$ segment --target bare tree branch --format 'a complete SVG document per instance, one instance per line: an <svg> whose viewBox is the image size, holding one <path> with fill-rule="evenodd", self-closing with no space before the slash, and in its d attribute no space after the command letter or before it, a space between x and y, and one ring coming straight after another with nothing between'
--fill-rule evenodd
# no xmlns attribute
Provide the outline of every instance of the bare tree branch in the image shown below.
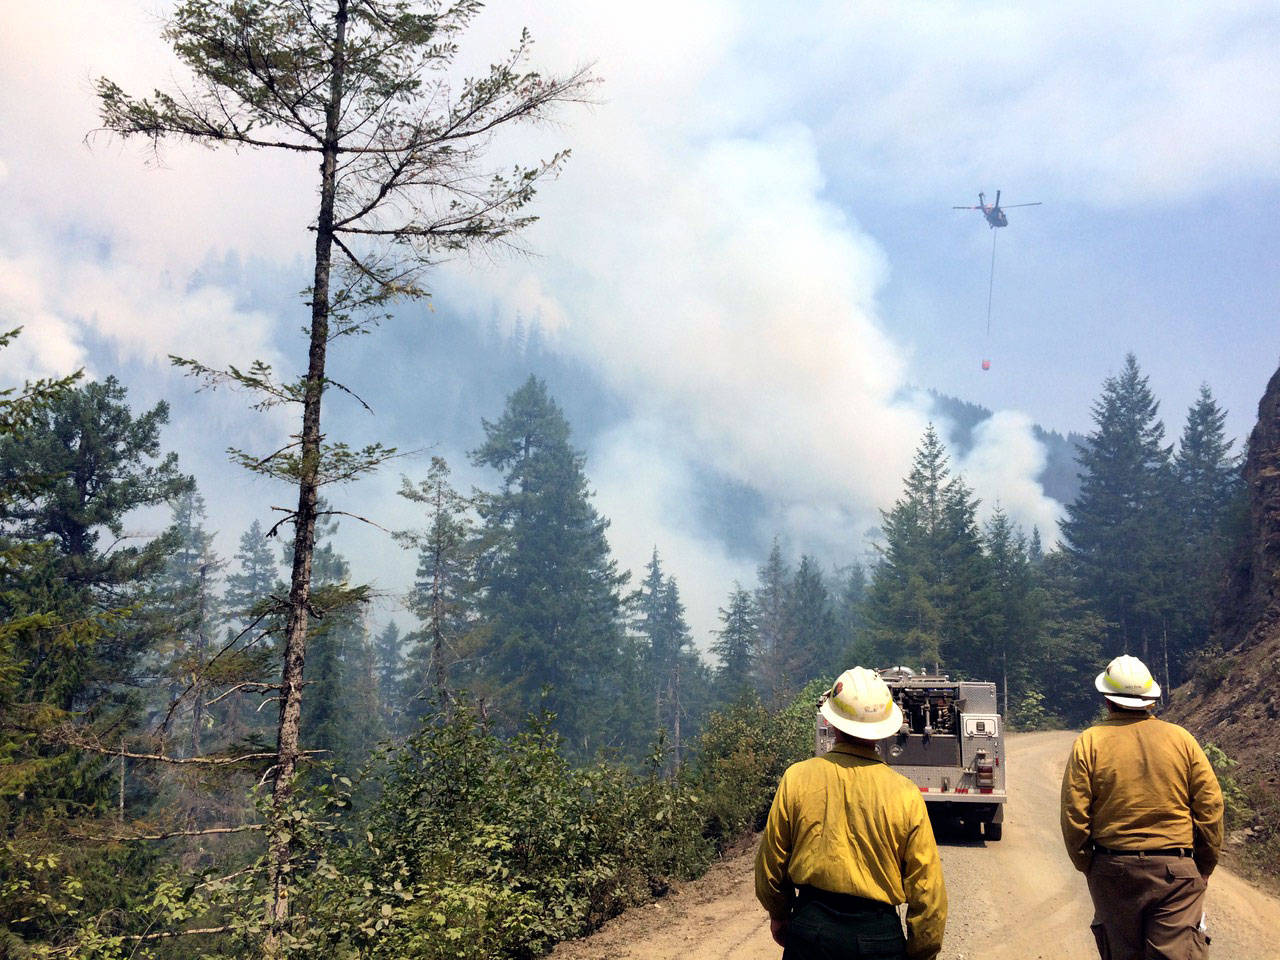
<svg viewBox="0 0 1280 960"><path fill-rule="evenodd" d="M214 835L220 835L262 830L266 829L267 824L247 824L233 827L221 827L191 830L182 830L152 834L135 834L131 835L115 834L106 835L84 834L69 834L73 839L86 841L103 842L158 841L179 837L188 837Z"/></svg>

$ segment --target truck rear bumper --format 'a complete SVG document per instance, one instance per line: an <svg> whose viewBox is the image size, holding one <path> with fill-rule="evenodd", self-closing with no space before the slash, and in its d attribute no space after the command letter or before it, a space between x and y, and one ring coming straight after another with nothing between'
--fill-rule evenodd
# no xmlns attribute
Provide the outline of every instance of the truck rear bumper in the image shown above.
<svg viewBox="0 0 1280 960"><path fill-rule="evenodd" d="M982 794L978 793L960 794L954 792L930 791L922 792L922 796L928 805L939 803L974 804L1002 804L1006 802L1008 796L1002 793Z"/></svg>

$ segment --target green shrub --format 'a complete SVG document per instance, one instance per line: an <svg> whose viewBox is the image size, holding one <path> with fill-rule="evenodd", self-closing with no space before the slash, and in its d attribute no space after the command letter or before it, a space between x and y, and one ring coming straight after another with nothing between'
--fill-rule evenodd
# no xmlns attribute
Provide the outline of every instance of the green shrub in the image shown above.
<svg viewBox="0 0 1280 960"><path fill-rule="evenodd" d="M1061 722L1044 707L1045 696L1036 689L1029 689L1023 697L1015 703L1011 711L1011 716L1007 719L1013 728L1022 731L1029 731L1053 729Z"/></svg>
<svg viewBox="0 0 1280 960"><path fill-rule="evenodd" d="M780 713L768 710L753 691L730 706L708 717L689 775L703 802L707 835L721 847L746 831L761 828L777 787L778 780L789 765L813 754L816 704L826 685L821 681L813 681Z"/></svg>
<svg viewBox="0 0 1280 960"><path fill-rule="evenodd" d="M1231 758L1219 747L1211 742L1206 742L1203 749L1207 758L1217 777L1223 795L1225 807L1224 822L1225 829L1229 831L1249 824L1253 814L1246 792L1236 781L1230 771L1237 766L1238 762Z"/></svg>
<svg viewBox="0 0 1280 960"><path fill-rule="evenodd" d="M367 815L363 843L335 853L307 892L307 913L318 921L297 953L327 957L410 958L535 958L560 940L584 933L629 906L649 900L674 880L701 874L715 851L703 834L701 808L686 782L659 777L657 754L645 774L605 761L577 768L563 758L559 739L544 721L508 741L500 739L474 714L461 710L451 717L435 717L390 760L380 798Z"/></svg>

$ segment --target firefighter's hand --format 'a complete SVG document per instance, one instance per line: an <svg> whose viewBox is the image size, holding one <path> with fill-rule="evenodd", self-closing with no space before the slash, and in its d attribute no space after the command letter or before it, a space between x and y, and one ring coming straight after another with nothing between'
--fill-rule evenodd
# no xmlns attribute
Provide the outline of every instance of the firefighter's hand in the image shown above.
<svg viewBox="0 0 1280 960"><path fill-rule="evenodd" d="M786 935L787 923L776 919L770 918L770 930L772 938L778 946L785 948L786 944Z"/></svg>

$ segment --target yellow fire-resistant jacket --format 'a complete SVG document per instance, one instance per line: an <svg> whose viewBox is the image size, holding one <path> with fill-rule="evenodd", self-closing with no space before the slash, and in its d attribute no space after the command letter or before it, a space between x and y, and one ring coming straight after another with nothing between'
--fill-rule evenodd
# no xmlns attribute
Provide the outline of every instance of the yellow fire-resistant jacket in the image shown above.
<svg viewBox="0 0 1280 960"><path fill-rule="evenodd" d="M907 954L913 960L931 960L940 953L946 917L947 903L941 865L924 803L918 787L883 763L871 746L837 743L830 753L794 764L784 773L771 808L756 859L756 895L772 918L785 921L789 915L793 886L806 885L892 904L907 903Z"/></svg>
<svg viewBox="0 0 1280 960"><path fill-rule="evenodd" d="M1217 863L1222 842L1223 797L1215 774L1194 737L1183 728L1137 711L1113 711L1109 718L1083 732L1076 741L1065 770L1061 790L1061 827L1068 853L1078 870L1088 870L1092 844L1123 850L1192 848L1199 871L1208 876Z"/></svg>

